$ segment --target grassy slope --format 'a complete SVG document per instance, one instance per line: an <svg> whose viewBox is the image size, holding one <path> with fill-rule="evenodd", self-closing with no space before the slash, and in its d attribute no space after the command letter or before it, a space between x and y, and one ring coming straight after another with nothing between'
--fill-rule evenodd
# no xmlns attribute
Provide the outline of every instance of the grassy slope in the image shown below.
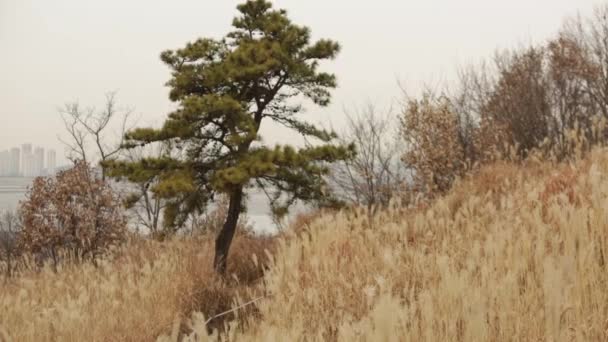
<svg viewBox="0 0 608 342"><path fill-rule="evenodd" d="M305 336L312 340L365 341L446 341L571 340L590 341L608 339L608 272L605 258L608 246L608 153L596 151L587 159L571 165L540 163L519 167L507 164L492 165L458 185L452 192L427 209L411 210L392 209L381 213L370 230L364 215L325 217L314 224L307 238L284 247L278 256L273 274L268 276L268 288L275 296L262 305L263 321L240 336L242 340L278 340L287 336L292 340Z"/></svg>
<svg viewBox="0 0 608 342"><path fill-rule="evenodd" d="M224 289L214 281L206 265L210 264L210 248L200 249L200 243L176 242L163 247L145 244L122 257L122 262L109 263L100 269L77 267L55 275L50 272L25 277L12 284L0 286L0 333L18 340L151 340L164 333L160 340L173 341L179 334L192 333L186 340L207 341L202 316L190 312L201 310L208 313L220 312L238 291L241 303L264 292L270 296L259 302L255 315L241 315L241 322L248 322L245 328L231 329L230 338L246 341L332 340L345 341L399 341L574 340L587 341L608 339L608 273L605 261L608 244L608 153L596 150L591 156L572 165L535 162L523 167L500 163L489 166L459 184L447 195L426 208L411 209L393 208L378 215L371 224L363 212L323 216L311 224L298 239L283 239L264 285L254 281L257 271L248 255L257 252L260 258L267 244L243 240L236 248L243 262L235 262L234 271L247 280Z"/></svg>
<svg viewBox="0 0 608 342"><path fill-rule="evenodd" d="M208 315L229 310L238 295L243 301L261 292L260 281L263 263L267 257L265 250L273 250L272 241L236 236L234 244L234 261L229 267L229 271L239 278L238 282L230 278L226 285L218 280L210 267L213 256L213 240L206 238L162 243L138 240L130 243L116 260L102 262L97 268L90 264L80 265L68 265L57 273L47 269L39 273L32 272L3 284L0 278L0 341L152 341L162 334L170 331L177 320L200 310ZM256 255L258 262L253 263L252 255Z"/></svg>

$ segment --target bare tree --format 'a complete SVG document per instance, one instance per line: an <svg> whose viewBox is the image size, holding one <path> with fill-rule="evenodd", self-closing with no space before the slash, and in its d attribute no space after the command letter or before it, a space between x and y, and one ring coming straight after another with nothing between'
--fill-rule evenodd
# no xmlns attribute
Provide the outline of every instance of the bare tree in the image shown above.
<svg viewBox="0 0 608 342"><path fill-rule="evenodd" d="M350 160L341 161L334 165L329 180L338 198L350 203L367 206L371 210L388 204L390 200L398 194L405 181L405 168L399 160L401 153L397 138L396 119L390 110L380 114L377 109L371 104L354 112L346 112L346 125L340 137L343 143L354 143L357 151L356 157Z"/></svg>
<svg viewBox="0 0 608 342"><path fill-rule="evenodd" d="M574 17L567 20L563 26L558 38L551 43L553 63L560 72L556 78L556 91L561 98L570 100L566 110L575 113L570 116L575 117L576 121L587 126L587 138L606 140L608 133L604 127L593 127L594 132L590 134L589 126L598 126L597 122L590 122L590 118L595 118L599 115L604 121L608 119L608 5L603 5L595 8L594 14L590 18Z"/></svg>
<svg viewBox="0 0 608 342"><path fill-rule="evenodd" d="M6 211L0 215L0 261L4 261L6 268L6 276L11 277L15 271L15 262L21 253L21 250L17 244L19 231L20 231L20 221L17 215L11 211Z"/></svg>
<svg viewBox="0 0 608 342"><path fill-rule="evenodd" d="M590 89L594 88L593 84L599 75L599 69L590 60L585 52L581 42L570 38L561 33L558 38L549 42L547 51L548 67L547 73L550 80L550 95L553 123L551 141L554 149L558 156L570 155L571 143L569 139L573 130L577 133L577 138L590 142L592 137L596 119L601 113L601 107L600 102L595 101Z"/></svg>
<svg viewBox="0 0 608 342"><path fill-rule="evenodd" d="M59 110L63 120L65 129L69 136L69 141L61 138L58 139L68 148L67 156L69 160L75 163L79 160L86 162L88 162L86 148L87 133L81 126L79 118L83 115L80 107L78 103L71 103L63 105L65 107Z"/></svg>
<svg viewBox="0 0 608 342"><path fill-rule="evenodd" d="M137 227L142 226L147 229L150 234L155 237L159 237L167 235L162 224L162 211L167 206L167 201L155 195L152 190L159 180L157 173L148 173L142 172L126 179L125 190L124 203L130 214L131 218L135 220ZM145 157L160 157L168 155L168 150L166 146L147 145L142 147L132 148L124 151L124 159L132 161L140 160Z"/></svg>
<svg viewBox="0 0 608 342"><path fill-rule="evenodd" d="M585 74L582 78L586 81L586 90L592 98L594 102L600 104L599 109L602 115L608 118L608 5L604 5L596 7L591 17L585 18L578 16L570 19L565 22L560 33L560 38L576 45L575 53L579 54L578 65L579 71Z"/></svg>
<svg viewBox="0 0 608 342"><path fill-rule="evenodd" d="M478 163L494 156L497 144L502 138L498 123L491 122L487 116L483 116L484 107L493 90L493 85L496 81L495 74L487 63L484 62L478 65L471 65L458 69L458 78L454 86L445 90L446 96L450 103L451 110L457 117L459 129L458 135L463 152L469 168Z"/></svg>
<svg viewBox="0 0 608 342"><path fill-rule="evenodd" d="M134 123L130 121L133 111L131 108L119 108L116 101L116 92L108 92L105 97L105 104L102 110L98 111L95 107L83 108L76 102L66 104L60 111L64 124L66 130L69 136L69 140L59 139L68 147L68 158L73 162L80 160L90 163L101 163L102 167L102 179L105 179L106 173L103 167L103 163L117 156L122 150L124 134ZM109 137L112 123L117 120L121 121L119 131L114 133ZM92 150L88 146L93 145Z"/></svg>
<svg viewBox="0 0 608 342"><path fill-rule="evenodd" d="M542 47L529 47L521 51L516 51L498 54L494 61L498 72L497 79L492 92L484 105L482 112L482 119L505 125L508 129L509 135L509 142L517 146L518 154L525 157L532 150L540 146L546 138L550 137L551 129L553 122L549 94L550 82L546 74L546 50Z"/></svg>

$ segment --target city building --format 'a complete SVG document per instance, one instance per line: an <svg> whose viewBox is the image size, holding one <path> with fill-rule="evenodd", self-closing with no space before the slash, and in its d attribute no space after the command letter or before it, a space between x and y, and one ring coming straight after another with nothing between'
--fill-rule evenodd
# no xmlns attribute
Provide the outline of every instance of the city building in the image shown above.
<svg viewBox="0 0 608 342"><path fill-rule="evenodd" d="M22 165L20 174L24 177L33 177L34 175L34 156L31 152L27 153L27 152L23 154L22 154L21 158L22 160L21 165Z"/></svg>
<svg viewBox="0 0 608 342"><path fill-rule="evenodd" d="M5 177L9 175L10 171L10 152L7 150L3 150L5 151L0 152L0 176Z"/></svg>
<svg viewBox="0 0 608 342"><path fill-rule="evenodd" d="M10 152L10 159L9 176L17 177L20 176L20 149L18 148L12 148Z"/></svg>
<svg viewBox="0 0 608 342"><path fill-rule="evenodd" d="M58 171L57 160L57 155L55 149L50 149L46 151L41 147L34 147L28 143L8 150L0 150L0 177L35 177L49 175L53 175Z"/></svg>
<svg viewBox="0 0 608 342"><path fill-rule="evenodd" d="M43 174L44 164L44 149L40 147L38 147L34 149L32 165L33 167L32 177L34 177L41 176Z"/></svg>
<svg viewBox="0 0 608 342"><path fill-rule="evenodd" d="M21 145L21 152L20 175L22 176L31 177L33 170L33 165L32 146L29 142Z"/></svg>
<svg viewBox="0 0 608 342"><path fill-rule="evenodd" d="M46 172L47 170L47 175L54 175L57 167L56 164L56 154L55 150L51 149L47 152L47 167Z"/></svg>
<svg viewBox="0 0 608 342"><path fill-rule="evenodd" d="M29 143L24 143L26 144L22 144L22 153L31 153L32 151L32 145Z"/></svg>

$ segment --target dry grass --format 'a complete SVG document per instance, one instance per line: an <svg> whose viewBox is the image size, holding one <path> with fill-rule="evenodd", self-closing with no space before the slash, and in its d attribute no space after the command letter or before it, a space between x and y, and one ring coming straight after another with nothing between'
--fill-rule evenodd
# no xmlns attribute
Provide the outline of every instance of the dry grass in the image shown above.
<svg viewBox="0 0 608 342"><path fill-rule="evenodd" d="M447 195L424 207L409 209L395 206L376 215L371 229L368 215L362 210L300 218L299 238L282 238L263 283L256 280L262 273L248 255L255 251L261 259L270 241L239 238L233 250L241 255L232 259L232 271L245 281L224 283L215 280L209 268L211 254L210 241L141 242L120 258L97 269L89 266L69 267L59 273L30 274L0 288L0 336L13 341L40 341L47 340L202 341L219 339L217 333L209 337L204 318L264 294L266 298L227 318L235 321L212 322L212 326L224 329L221 339L249 341L409 341L510 341L515 340L566 341L599 341L608 340L608 271L605 258L608 246L608 151L596 150L580 161L566 165L532 161L523 167L507 163L495 163L458 182Z"/></svg>
<svg viewBox="0 0 608 342"><path fill-rule="evenodd" d="M151 241L134 241L113 261L104 260L97 269L90 264L68 265L55 274L49 269L39 273L31 272L0 286L0 341L151 341L161 334L171 330L176 318L188 316L195 311L211 316L231 308L237 298L247 299L260 291L259 282L263 274L263 268L267 261L266 249L272 250L272 241L239 236L235 240L229 271L234 276L226 281L218 280L211 268L213 253L212 239L205 238L181 241L177 240L163 243ZM211 322L211 327L222 327L222 319ZM255 253L257 262L251 258ZM222 317L230 320L233 316Z"/></svg>
<svg viewBox="0 0 608 342"><path fill-rule="evenodd" d="M244 331L237 330L227 337L232 340L255 341L303 340L356 341L603 341L608 339L608 275L605 257L608 242L608 153L595 150L587 159L571 165L531 162L524 168L504 163L490 166L458 184L450 193L423 210L395 208L383 212L375 218L374 229L370 229L366 216L363 212L322 217L312 223L300 239L283 243L270 274L266 275L266 288L273 296L258 306L263 320ZM195 318L191 324L201 330L200 320ZM207 340L200 336L191 340Z"/></svg>

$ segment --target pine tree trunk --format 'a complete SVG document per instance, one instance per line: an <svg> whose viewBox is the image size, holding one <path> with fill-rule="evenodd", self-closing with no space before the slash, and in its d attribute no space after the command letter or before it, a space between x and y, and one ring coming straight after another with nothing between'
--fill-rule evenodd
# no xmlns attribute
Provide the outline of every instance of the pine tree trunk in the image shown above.
<svg viewBox="0 0 608 342"><path fill-rule="evenodd" d="M11 278L12 274L12 267L11 269L12 264L12 260L11 255L13 251L11 250L13 249L8 249L11 247L7 248L7 277L10 278Z"/></svg>
<svg viewBox="0 0 608 342"><path fill-rule="evenodd" d="M229 251L236 229L241 209L243 191L240 187L230 194L228 213L224 224L216 240L215 247L214 270L220 274L225 274L227 266L227 259Z"/></svg>

